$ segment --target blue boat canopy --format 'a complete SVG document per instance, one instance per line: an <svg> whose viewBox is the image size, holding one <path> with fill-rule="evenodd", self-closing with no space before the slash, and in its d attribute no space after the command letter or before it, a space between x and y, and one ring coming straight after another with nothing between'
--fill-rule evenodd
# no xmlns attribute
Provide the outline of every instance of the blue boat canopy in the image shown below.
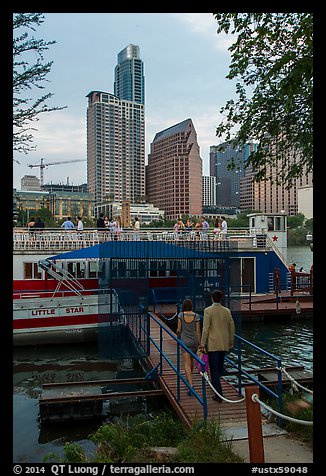
<svg viewBox="0 0 326 476"><path fill-rule="evenodd" d="M129 242L117 241L109 241L92 246L52 256L47 259L52 260L85 260L98 259L121 258L163 258L197 258L212 257L212 251L206 251L197 247L177 245L173 243L146 241L133 241ZM216 252L213 254L216 256Z"/></svg>

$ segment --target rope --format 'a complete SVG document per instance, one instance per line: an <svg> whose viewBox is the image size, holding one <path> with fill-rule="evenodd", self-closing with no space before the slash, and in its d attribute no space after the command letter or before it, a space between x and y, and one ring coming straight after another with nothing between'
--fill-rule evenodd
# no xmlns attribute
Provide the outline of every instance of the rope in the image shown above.
<svg viewBox="0 0 326 476"><path fill-rule="evenodd" d="M313 394L313 392L312 390L305 387L298 383L285 369L286 368L280 367L282 368L276 368L277 370L281 370L289 379L290 380L295 384L295 386L299 387L311 394Z"/></svg>
<svg viewBox="0 0 326 476"><path fill-rule="evenodd" d="M178 312L177 312L171 317L166 317L161 310L161 307L157 300L156 295L154 290L152 288L152 292L155 302L155 304L159 309L160 316L164 318L165 320L169 321L174 319L178 314Z"/></svg>
<svg viewBox="0 0 326 476"><path fill-rule="evenodd" d="M267 405L259 399L257 394L253 393L251 398L262 406L269 411L274 414L282 418L290 421L296 423L307 425L313 425L313 422L311 421L301 420L293 418L287 415L282 414L276 411Z"/></svg>
<svg viewBox="0 0 326 476"><path fill-rule="evenodd" d="M231 400L227 399L223 396L218 393L211 383L208 376L207 372L200 372L200 375L205 378L209 385L216 394L219 397L223 400L229 403L239 403L245 400L245 397L241 398L243 399L235 400Z"/></svg>

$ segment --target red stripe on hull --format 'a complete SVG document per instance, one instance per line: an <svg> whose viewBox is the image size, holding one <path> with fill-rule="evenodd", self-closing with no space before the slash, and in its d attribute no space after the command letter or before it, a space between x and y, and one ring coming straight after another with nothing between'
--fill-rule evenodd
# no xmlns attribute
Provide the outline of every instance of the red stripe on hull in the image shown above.
<svg viewBox="0 0 326 476"><path fill-rule="evenodd" d="M84 325L110 322L115 322L119 319L117 315L111 316L95 314L91 314L93 315L75 316L74 317L40 318L16 319L13 324L13 329L26 329L51 328L63 326L74 326L78 325L80 326Z"/></svg>

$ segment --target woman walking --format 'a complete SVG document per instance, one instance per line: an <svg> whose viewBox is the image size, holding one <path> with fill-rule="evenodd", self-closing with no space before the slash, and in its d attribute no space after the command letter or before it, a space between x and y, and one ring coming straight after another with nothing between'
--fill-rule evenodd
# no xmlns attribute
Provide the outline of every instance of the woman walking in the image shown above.
<svg viewBox="0 0 326 476"><path fill-rule="evenodd" d="M196 313L192 311L192 301L189 299L184 299L182 306L182 310L178 316L177 337L194 353L196 353L201 339L200 322L200 316ZM194 358L183 348L182 348L184 363L184 367L189 385L192 387L192 373L194 365ZM191 390L188 390L187 395L191 397L192 393Z"/></svg>

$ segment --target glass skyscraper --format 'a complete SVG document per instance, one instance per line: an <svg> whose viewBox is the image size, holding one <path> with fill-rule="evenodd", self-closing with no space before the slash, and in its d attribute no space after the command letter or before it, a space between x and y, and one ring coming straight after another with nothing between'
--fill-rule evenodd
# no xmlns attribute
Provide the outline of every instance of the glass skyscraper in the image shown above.
<svg viewBox="0 0 326 476"><path fill-rule="evenodd" d="M96 205L109 200L120 202L127 199L132 203L136 202L145 197L145 125L143 64L139 56L139 46L129 45L118 54L118 63L115 69L114 94L101 91L91 91L87 96L88 100L87 117L87 174L89 191L95 195Z"/></svg>
<svg viewBox="0 0 326 476"><path fill-rule="evenodd" d="M121 99L127 100L141 104L144 104L144 82L143 63L140 57L140 53L139 46L130 44L118 54L118 63L115 68L114 94Z"/></svg>
<svg viewBox="0 0 326 476"><path fill-rule="evenodd" d="M245 174L245 163L251 152L256 149L257 145L253 143L247 144L241 147L232 145L232 142L226 142L219 145L210 147L210 175L216 177L216 199L217 205L240 208L240 180ZM228 167L233 160L236 166L236 167L230 170Z"/></svg>

